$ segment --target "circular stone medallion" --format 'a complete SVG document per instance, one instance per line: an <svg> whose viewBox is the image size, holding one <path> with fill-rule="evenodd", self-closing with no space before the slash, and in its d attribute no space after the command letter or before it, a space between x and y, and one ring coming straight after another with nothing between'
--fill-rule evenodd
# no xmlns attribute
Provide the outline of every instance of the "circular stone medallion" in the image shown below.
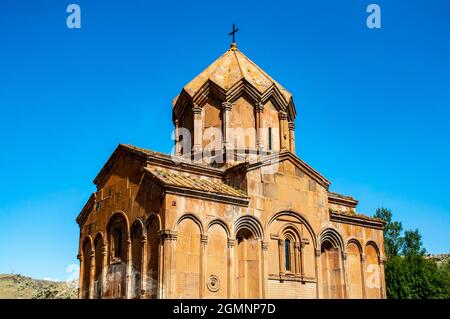
<svg viewBox="0 0 450 319"><path fill-rule="evenodd" d="M211 275L207 283L207 287L209 291L213 292L217 292L220 288L220 282L219 278L215 275Z"/></svg>

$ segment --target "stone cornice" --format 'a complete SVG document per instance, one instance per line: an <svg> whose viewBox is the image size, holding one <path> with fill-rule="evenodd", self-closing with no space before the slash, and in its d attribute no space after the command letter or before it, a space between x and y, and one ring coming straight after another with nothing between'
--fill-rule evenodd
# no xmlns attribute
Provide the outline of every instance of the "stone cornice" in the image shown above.
<svg viewBox="0 0 450 319"><path fill-rule="evenodd" d="M312 283L316 283L316 279L313 277L297 275L298 274L269 274L269 280L286 281L292 281L301 282L306 283L304 282Z"/></svg>
<svg viewBox="0 0 450 319"><path fill-rule="evenodd" d="M165 190L166 194L170 194L189 197L193 198L202 199L223 203L247 207L249 202L249 197L236 197L223 194L213 193L194 189L183 187L168 185L163 185Z"/></svg>
<svg viewBox="0 0 450 319"><path fill-rule="evenodd" d="M359 201L351 197L342 195L336 193L330 192L328 192L328 202L331 204L333 204L345 206L349 207L354 208L357 206L358 202Z"/></svg>
<svg viewBox="0 0 450 319"><path fill-rule="evenodd" d="M360 215L356 215L344 214L336 212L330 211L330 221L339 223L355 225L370 228L382 230L384 229L384 222L381 220Z"/></svg>

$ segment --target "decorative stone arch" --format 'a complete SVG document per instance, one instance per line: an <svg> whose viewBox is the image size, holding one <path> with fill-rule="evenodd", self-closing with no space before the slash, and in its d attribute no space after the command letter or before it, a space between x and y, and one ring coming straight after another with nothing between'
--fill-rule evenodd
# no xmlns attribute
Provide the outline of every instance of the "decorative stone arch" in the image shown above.
<svg viewBox="0 0 450 319"><path fill-rule="evenodd" d="M205 245L207 241L204 232L204 227L200 219L195 215L191 213L186 213L178 219L174 227L174 231L176 235L172 244L175 250L174 261L175 270L174 290L173 298L192 299L197 299L202 297L204 282L202 277L204 265L202 261ZM191 263L186 263L188 259L198 261Z"/></svg>
<svg viewBox="0 0 450 319"><path fill-rule="evenodd" d="M236 236L240 230L245 229L246 229L252 233L255 239L258 239L262 241L264 238L264 233L262 225L260 221L255 217L251 215L245 215L240 217L234 222L233 227L233 235Z"/></svg>
<svg viewBox="0 0 450 319"><path fill-rule="evenodd" d="M130 227L129 220L126 214L122 211L115 211L111 216L108 221L106 229L106 236L108 256L106 264L108 265L106 284L104 296L110 298L123 298L129 296L129 280L131 268L130 257L131 250Z"/></svg>
<svg viewBox="0 0 450 319"><path fill-rule="evenodd" d="M264 259L262 251L262 245L264 237L263 227L259 220L255 217L250 215L245 215L240 217L234 222L232 234L236 240L233 257L236 262L237 267L236 271L237 277L237 290L239 298L261 298L263 294L264 277L263 268Z"/></svg>
<svg viewBox="0 0 450 319"><path fill-rule="evenodd" d="M344 251L345 247L343 239L340 233L335 228L327 227L322 230L319 234L321 274L322 282L322 297L325 298L338 299L345 298L347 294L346 289L345 271L344 262Z"/></svg>
<svg viewBox="0 0 450 319"><path fill-rule="evenodd" d="M270 229L271 224L278 218L284 216L288 216L293 217L296 219L305 226L309 233L313 242L313 248L318 249L317 243L317 239L314 231L307 219L300 213L296 211L292 210L284 210L274 214L267 223L267 229Z"/></svg>
<svg viewBox="0 0 450 319"><path fill-rule="evenodd" d="M363 247L358 239L354 238L347 239L345 250L345 270L347 293L348 298L353 299L360 299L364 298L365 293L364 288L365 284L364 271L364 251ZM355 251L353 247L356 247L356 251Z"/></svg>
<svg viewBox="0 0 450 319"><path fill-rule="evenodd" d="M204 231L204 227L199 217L198 218L195 214L189 213L185 213L187 214L182 215L177 221L175 225L175 231L177 231L179 225L183 220L188 219L192 220L198 226L200 230L200 234L203 236L205 234Z"/></svg>
<svg viewBox="0 0 450 319"><path fill-rule="evenodd" d="M231 279L231 267L233 266L228 263L231 262L232 244L234 242L231 237L230 228L224 220L216 218L208 222L205 229L207 242L204 255L202 262L205 265L204 268L205 275L204 280L207 288L204 297L209 298L226 298L230 296Z"/></svg>
<svg viewBox="0 0 450 319"><path fill-rule="evenodd" d="M219 225L225 230L228 239L231 239L231 233L229 228L226 222L221 219L217 218L212 220L207 224L206 228L207 232L213 225Z"/></svg>
<svg viewBox="0 0 450 319"><path fill-rule="evenodd" d="M123 217L125 221L125 228L127 232L127 238L131 237L130 236L130 223L127 215L122 211L114 211L108 221L106 228L106 233L108 234L109 229L111 225L115 220L116 218ZM106 238L106 242L108 242L108 238Z"/></svg>
<svg viewBox="0 0 450 319"><path fill-rule="evenodd" d="M146 232L148 231L148 227L152 219L156 219L158 223L158 229L161 230L162 228L162 223L160 215L156 213L153 212L149 214L145 221L145 226Z"/></svg>
<svg viewBox="0 0 450 319"><path fill-rule="evenodd" d="M105 232L99 231L98 231L94 237L94 242L93 240L94 246L96 242L101 239L103 245L106 245L106 239L104 233Z"/></svg>
<svg viewBox="0 0 450 319"><path fill-rule="evenodd" d="M371 239L366 241L364 246L365 282L365 297L369 299L376 299L385 297L384 284L384 271L382 263L382 259L379 248L375 241ZM371 254L368 250L373 249L376 254Z"/></svg>
<svg viewBox="0 0 450 319"><path fill-rule="evenodd" d="M354 244L356 245L358 249L360 254L362 255L364 253L363 248L359 240L355 238L351 238L349 239L348 239L346 244L345 247L345 252L347 252L347 249L350 244Z"/></svg>
<svg viewBox="0 0 450 319"><path fill-rule="evenodd" d="M95 255L95 266L93 278L93 299L99 299L102 297L102 293L104 289L103 285L104 281L105 266L107 253L105 236L103 232L99 230L94 238L94 245L93 247Z"/></svg>
<svg viewBox="0 0 450 319"><path fill-rule="evenodd" d="M300 242L302 237L302 234L300 230L292 223L288 223L285 225L283 225L278 234L280 239L288 239L287 236L289 236L289 238L297 242Z"/></svg>
<svg viewBox="0 0 450 319"><path fill-rule="evenodd" d="M154 299L158 298L158 283L161 282L162 271L160 271L159 263L161 256L160 250L163 244L160 232L162 228L162 222L159 214L152 212L148 216L145 222L146 246L146 258L143 270L144 274L143 275L143 293L147 298Z"/></svg>
<svg viewBox="0 0 450 319"><path fill-rule="evenodd" d="M145 236L146 230L146 226L144 222L143 222L141 218L137 218L133 223L130 228L130 237L132 238L134 234L133 233L138 230L138 227L140 227L142 235L143 236Z"/></svg>
<svg viewBox="0 0 450 319"><path fill-rule="evenodd" d="M88 241L92 248L94 243L92 236L91 235L87 235L85 236L84 237L82 243L81 250L82 248L81 254L83 254L83 249L87 240Z"/></svg>
<svg viewBox="0 0 450 319"><path fill-rule="evenodd" d="M81 249L81 279L80 292L81 298L86 299L91 298L92 281L93 273L93 268L92 268L94 260L94 249L92 236L88 235L83 238Z"/></svg>
<svg viewBox="0 0 450 319"><path fill-rule="evenodd" d="M279 239L279 253L280 273L285 273L287 272L297 274L303 273L302 260L300 247L302 239L301 233L299 229L292 223L286 223L280 230L278 235Z"/></svg>
<svg viewBox="0 0 450 319"><path fill-rule="evenodd" d="M378 246L374 240L368 239L370 240L367 240L364 246L364 250L365 248L366 250L367 246L372 246L375 250L377 254L377 257L380 258L381 256L380 250Z"/></svg>
<svg viewBox="0 0 450 319"><path fill-rule="evenodd" d="M345 247L342 235L336 229L331 227L327 227L322 230L319 234L319 242L321 246L325 241L329 241L333 246L335 248L339 248L343 254L345 251Z"/></svg>
<svg viewBox="0 0 450 319"><path fill-rule="evenodd" d="M145 251L146 235L145 231L146 231L145 225L141 219L137 218L133 223L130 228L131 250L131 298L137 299L142 297L143 282L144 257Z"/></svg>

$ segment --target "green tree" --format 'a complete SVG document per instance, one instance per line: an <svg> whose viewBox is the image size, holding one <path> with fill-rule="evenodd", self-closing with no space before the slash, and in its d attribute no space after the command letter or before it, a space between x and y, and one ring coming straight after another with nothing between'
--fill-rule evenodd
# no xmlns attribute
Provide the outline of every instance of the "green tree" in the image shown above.
<svg viewBox="0 0 450 319"><path fill-rule="evenodd" d="M413 231L411 230L406 230L403 237L401 241L402 243L401 245L402 255L407 256L423 256L426 252L422 245L423 245L422 241L422 237L420 234L418 229L417 229Z"/></svg>
<svg viewBox="0 0 450 319"><path fill-rule="evenodd" d="M401 235L403 228L401 222L392 221L392 214L391 210L384 208L378 208L375 213L374 217L383 220L385 223L384 233L384 237L385 249L387 257L397 256L400 252L402 244L402 240Z"/></svg>
<svg viewBox="0 0 450 319"><path fill-rule="evenodd" d="M382 219L385 223L384 236L386 254L388 258L385 267L385 272L387 297L393 299L414 299L437 298L450 298L450 260L439 267L434 261L425 257L426 252L423 246L421 234L418 229L404 231L401 223L393 220L391 210L384 208L378 208L374 217Z"/></svg>

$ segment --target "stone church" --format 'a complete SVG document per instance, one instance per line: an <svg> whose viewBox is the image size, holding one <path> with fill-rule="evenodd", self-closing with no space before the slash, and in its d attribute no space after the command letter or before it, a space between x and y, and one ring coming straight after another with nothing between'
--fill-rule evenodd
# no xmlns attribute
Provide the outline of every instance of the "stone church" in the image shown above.
<svg viewBox="0 0 450 319"><path fill-rule="evenodd" d="M385 298L383 222L356 213L357 199L328 191L330 182L295 154L295 125L296 109L292 95L247 57L232 43L230 49L185 86L173 102L174 152L165 154L129 145L119 145L94 180L96 188L77 218L79 226L80 298Z"/></svg>

